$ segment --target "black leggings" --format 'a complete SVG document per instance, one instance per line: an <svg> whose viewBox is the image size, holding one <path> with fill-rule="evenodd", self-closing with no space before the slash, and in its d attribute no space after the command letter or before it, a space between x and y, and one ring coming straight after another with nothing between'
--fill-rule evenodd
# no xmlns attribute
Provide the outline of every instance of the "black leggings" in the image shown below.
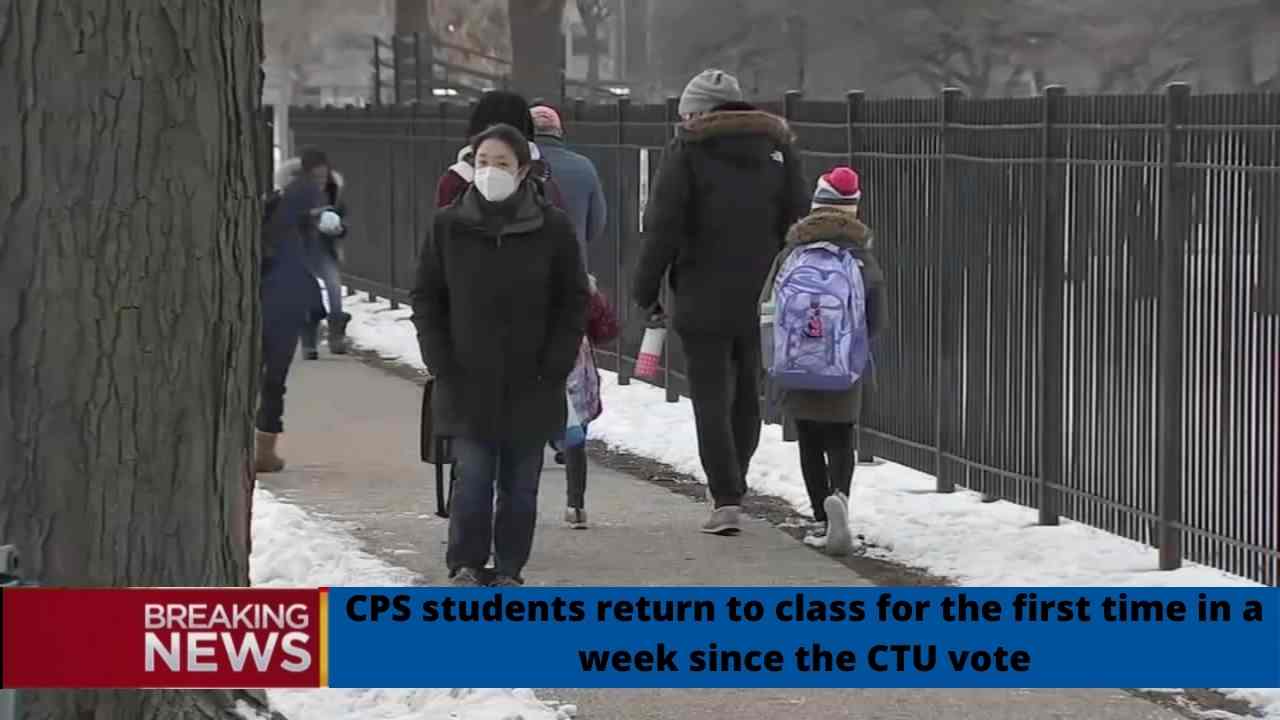
<svg viewBox="0 0 1280 720"><path fill-rule="evenodd" d="M812 507L815 520L822 522L827 519L823 503L827 497L838 492L848 497L855 466L853 432L853 424L797 420L796 424L803 476Z"/></svg>

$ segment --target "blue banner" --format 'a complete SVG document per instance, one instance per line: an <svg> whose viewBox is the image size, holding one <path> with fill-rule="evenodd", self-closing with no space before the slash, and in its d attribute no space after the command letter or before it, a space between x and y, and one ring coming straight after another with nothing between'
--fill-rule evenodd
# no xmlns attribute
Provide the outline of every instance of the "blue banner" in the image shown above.
<svg viewBox="0 0 1280 720"><path fill-rule="evenodd" d="M1276 588L649 588L393 589L331 589L329 596L329 686L334 687L812 688L909 688L1280 687L1280 636Z"/></svg>

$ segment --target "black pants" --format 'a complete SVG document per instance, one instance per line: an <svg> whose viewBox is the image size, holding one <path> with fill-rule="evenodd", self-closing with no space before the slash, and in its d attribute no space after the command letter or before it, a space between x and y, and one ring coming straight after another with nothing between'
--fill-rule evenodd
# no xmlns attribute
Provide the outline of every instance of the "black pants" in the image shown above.
<svg viewBox="0 0 1280 720"><path fill-rule="evenodd" d="M283 432L284 399L288 374L299 340L299 323L293 323L282 319L268 318L265 323L262 344L262 362L261 393L256 425L258 430L266 433L277 434Z"/></svg>
<svg viewBox="0 0 1280 720"><path fill-rule="evenodd" d="M821 522L827 519L823 503L827 497L837 492L848 496L855 467L853 425L846 423L834 423L797 420L796 424L803 476L815 519Z"/></svg>
<svg viewBox="0 0 1280 720"><path fill-rule="evenodd" d="M564 449L567 491L567 507L581 510L585 508L585 495L587 476L587 459L586 444L575 447Z"/></svg>
<svg viewBox="0 0 1280 720"><path fill-rule="evenodd" d="M740 505L747 491L746 479L751 460L758 446L761 428L760 386L761 352L759 332L738 336L682 334L690 389L694 410L700 458L716 508Z"/></svg>

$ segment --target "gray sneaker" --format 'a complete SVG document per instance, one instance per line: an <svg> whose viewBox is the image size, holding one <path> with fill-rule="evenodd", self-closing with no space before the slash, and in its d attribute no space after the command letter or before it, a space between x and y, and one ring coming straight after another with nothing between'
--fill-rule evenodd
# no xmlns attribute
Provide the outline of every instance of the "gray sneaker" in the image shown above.
<svg viewBox="0 0 1280 720"><path fill-rule="evenodd" d="M714 510L708 519L701 527L701 532L708 534L721 535L737 535L740 531L740 506L724 506Z"/></svg>
<svg viewBox="0 0 1280 720"><path fill-rule="evenodd" d="M524 583L518 579L502 575L497 575L491 584L491 587L522 587Z"/></svg>
<svg viewBox="0 0 1280 720"><path fill-rule="evenodd" d="M469 568L460 568L451 579L451 584L456 587L482 587L484 585L479 574L476 570Z"/></svg>
<svg viewBox="0 0 1280 720"><path fill-rule="evenodd" d="M589 527L585 510L577 508L567 508L564 517L565 521L569 528L581 530Z"/></svg>
<svg viewBox="0 0 1280 720"><path fill-rule="evenodd" d="M824 502L824 508L828 519L826 543L824 549L827 554L838 556L848 555L852 550L853 545L848 520L848 499L839 492L826 498Z"/></svg>

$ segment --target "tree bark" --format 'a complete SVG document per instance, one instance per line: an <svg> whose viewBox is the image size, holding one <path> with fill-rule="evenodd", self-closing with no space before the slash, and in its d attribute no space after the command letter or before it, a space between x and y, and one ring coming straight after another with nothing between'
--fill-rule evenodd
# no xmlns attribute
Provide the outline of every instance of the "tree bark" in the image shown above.
<svg viewBox="0 0 1280 720"><path fill-rule="evenodd" d="M584 17L583 22L584 30L587 37L589 50L588 61L587 83L593 88L599 84L600 78L600 68L601 52L598 44L599 32L599 23L593 20L588 20Z"/></svg>
<svg viewBox="0 0 1280 720"><path fill-rule="evenodd" d="M395 34L400 35L407 35L416 32L428 32L432 30L430 21L431 15L430 0L395 0Z"/></svg>
<svg viewBox="0 0 1280 720"><path fill-rule="evenodd" d="M508 0L508 9L511 32L513 88L529 98L537 97L558 98L562 94L563 48L561 29L565 0Z"/></svg>
<svg viewBox="0 0 1280 720"><path fill-rule="evenodd" d="M52 586L240 586L248 584L252 412L256 404L259 319L257 281L261 170L259 0L119 0L9 0L0 41L0 219L0 541L18 545L28 578ZM263 697L241 692L62 691L23 693L26 718L230 718L234 702L262 707Z"/></svg>

